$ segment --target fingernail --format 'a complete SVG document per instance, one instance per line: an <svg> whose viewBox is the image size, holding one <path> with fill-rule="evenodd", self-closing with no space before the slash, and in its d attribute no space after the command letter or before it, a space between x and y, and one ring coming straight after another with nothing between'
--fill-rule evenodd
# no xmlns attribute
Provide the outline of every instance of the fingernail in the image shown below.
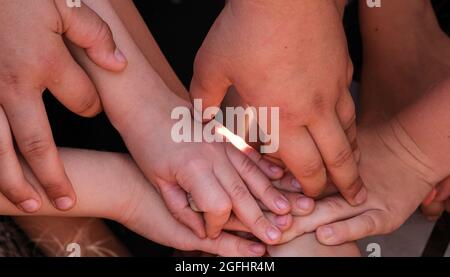
<svg viewBox="0 0 450 277"><path fill-rule="evenodd" d="M365 187L362 187L361 189L355 197L355 201L357 205L363 204L366 201L367 197L367 191Z"/></svg>
<svg viewBox="0 0 450 277"><path fill-rule="evenodd" d="M254 244L250 244L249 249L252 252L258 255L262 255L264 254L266 250L264 245L257 243L252 243Z"/></svg>
<svg viewBox="0 0 450 277"><path fill-rule="evenodd" d="M266 230L266 233L269 239L273 241L277 241L280 237L281 236L281 232L276 228L272 226Z"/></svg>
<svg viewBox="0 0 450 277"><path fill-rule="evenodd" d="M297 206L300 210L305 211L306 211L310 210L313 204L313 200L309 198L305 197L299 197L296 201Z"/></svg>
<svg viewBox="0 0 450 277"><path fill-rule="evenodd" d="M275 219L275 223L279 226L286 226L288 222L289 217L288 215L284 215L282 216L276 216Z"/></svg>
<svg viewBox="0 0 450 277"><path fill-rule="evenodd" d="M275 173L279 173L282 172L282 169L279 167L273 164L271 164L269 168L270 168L271 171Z"/></svg>
<svg viewBox="0 0 450 277"><path fill-rule="evenodd" d="M120 62L121 63L126 63L127 61L125 56L122 51L118 48L117 47L114 53L116 60Z"/></svg>
<svg viewBox="0 0 450 277"><path fill-rule="evenodd" d="M276 199L275 203L278 208L282 210L287 209L288 209L290 205L287 199L281 196Z"/></svg>
<svg viewBox="0 0 450 277"><path fill-rule="evenodd" d="M37 200L33 199L29 199L24 201L19 204L19 207L26 212L31 213L36 212L39 208L39 203Z"/></svg>
<svg viewBox="0 0 450 277"><path fill-rule="evenodd" d="M330 227L324 227L320 229L320 233L323 239L328 240L333 237L334 233L333 229Z"/></svg>
<svg viewBox="0 0 450 277"><path fill-rule="evenodd" d="M291 184L294 189L298 191L301 191L302 189L300 184L297 179L293 178L295 179L292 179Z"/></svg>
<svg viewBox="0 0 450 277"><path fill-rule="evenodd" d="M74 201L69 197L61 197L54 200L54 202L56 207L61 210L67 210L73 207Z"/></svg>

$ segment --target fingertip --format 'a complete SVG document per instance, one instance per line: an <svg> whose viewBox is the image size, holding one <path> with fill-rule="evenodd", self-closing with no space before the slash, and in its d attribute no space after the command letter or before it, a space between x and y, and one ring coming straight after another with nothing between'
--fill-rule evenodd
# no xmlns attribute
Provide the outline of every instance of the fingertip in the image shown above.
<svg viewBox="0 0 450 277"><path fill-rule="evenodd" d="M92 118L96 116L102 112L103 110L102 104L99 96L97 94L96 97L92 105L91 103L88 108L81 112L77 114L83 117L90 118Z"/></svg>
<svg viewBox="0 0 450 277"><path fill-rule="evenodd" d="M295 191L302 192L302 187L300 183L296 178L292 178L291 183L290 182L292 189L294 189Z"/></svg>
<svg viewBox="0 0 450 277"><path fill-rule="evenodd" d="M367 191L363 184L359 191L354 198L354 202L353 200L355 206L358 206L364 203L367 199Z"/></svg>
<svg viewBox="0 0 450 277"><path fill-rule="evenodd" d="M286 197L284 197L280 192L280 194L275 200L275 206L277 207L278 211L273 211L276 212L278 214L282 215L290 212L292 208L290 203Z"/></svg>
<svg viewBox="0 0 450 277"><path fill-rule="evenodd" d="M22 203L17 204L17 207L24 212L29 213L34 213L38 211L41 207L41 201L37 199L33 198L30 198L30 199L20 202Z"/></svg>
<svg viewBox="0 0 450 277"><path fill-rule="evenodd" d="M72 197L68 196L61 196L63 197L59 197L52 200L54 201L52 201L55 208L62 211L67 211L73 208L75 204L75 200Z"/></svg>
<svg viewBox="0 0 450 277"><path fill-rule="evenodd" d="M317 198L321 196L323 192L324 191L320 188L312 187L314 188L312 188L308 186L304 185L302 188L302 193L306 196L310 198Z"/></svg>
<svg viewBox="0 0 450 277"><path fill-rule="evenodd" d="M288 214L287 215L277 216L275 216L274 222L278 228L282 231L288 230L292 225L293 224L293 220L292 215Z"/></svg>
<svg viewBox="0 0 450 277"><path fill-rule="evenodd" d="M206 233L207 237L211 239L217 239L221 234L221 230L217 231L218 230L208 230L207 228Z"/></svg>
<svg viewBox="0 0 450 277"><path fill-rule="evenodd" d="M314 210L315 206L315 201L312 199L307 197L301 196L299 197L298 197L295 204L296 204L296 208L302 216L310 214Z"/></svg>
<svg viewBox="0 0 450 277"><path fill-rule="evenodd" d="M265 170L266 173L269 178L274 180L282 178L284 174L284 170L280 167L274 164L267 161L268 165L268 170Z"/></svg>
<svg viewBox="0 0 450 277"><path fill-rule="evenodd" d="M124 70L127 66L128 62L125 56L122 51L118 47L114 50L107 49L101 48L91 48L86 50L86 53L92 62L104 69L109 71L118 73Z"/></svg>
<svg viewBox="0 0 450 277"><path fill-rule="evenodd" d="M127 64L128 62L126 57L124 53L118 48L116 48L114 52L114 56L117 63L124 68Z"/></svg>
<svg viewBox="0 0 450 277"><path fill-rule="evenodd" d="M281 236L282 234L280 230L276 227L272 225L273 226L269 226L266 230L266 243L271 245L275 244L281 240Z"/></svg>
<svg viewBox="0 0 450 277"><path fill-rule="evenodd" d="M266 252L266 246L260 243L250 243L248 247L248 249L252 256L259 257L263 256Z"/></svg>
<svg viewBox="0 0 450 277"><path fill-rule="evenodd" d="M316 229L316 236L319 242L325 245L333 245L338 244L337 239L336 232L334 228L332 226L326 225L327 226L322 226Z"/></svg>

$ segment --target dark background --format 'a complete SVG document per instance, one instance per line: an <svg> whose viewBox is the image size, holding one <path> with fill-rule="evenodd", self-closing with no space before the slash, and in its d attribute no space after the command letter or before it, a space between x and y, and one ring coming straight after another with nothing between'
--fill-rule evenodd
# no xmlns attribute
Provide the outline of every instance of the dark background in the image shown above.
<svg viewBox="0 0 450 277"><path fill-rule="evenodd" d="M224 0L136 0L135 3L167 58L182 82L188 87L192 74L192 67L195 55L210 27L221 10L224 4ZM47 92L44 97L55 140L58 146L117 152L126 152L125 146L117 133L103 114L91 119L84 119L69 112ZM361 46L358 23L356 1L347 8L346 15L344 20L351 54L355 67L355 79L358 80L361 63ZM170 249L156 247L150 242L130 233L114 223L110 223L115 231L130 247L133 253L139 256L157 256L170 254ZM433 2L442 27L446 32L450 34L450 0L435 0Z"/></svg>

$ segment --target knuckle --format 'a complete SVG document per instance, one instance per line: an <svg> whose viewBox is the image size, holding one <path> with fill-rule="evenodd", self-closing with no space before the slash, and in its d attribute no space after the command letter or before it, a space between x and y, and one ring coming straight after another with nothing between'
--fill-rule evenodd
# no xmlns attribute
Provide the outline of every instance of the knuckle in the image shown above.
<svg viewBox="0 0 450 277"><path fill-rule="evenodd" d="M254 222L254 226L265 226L266 220L265 216L263 215L265 214L262 214L258 216Z"/></svg>
<svg viewBox="0 0 450 277"><path fill-rule="evenodd" d="M10 184L5 184L1 187L1 191L2 191L4 195L8 197L8 199L15 203L21 202L24 198L25 199L29 198L28 192L25 186L18 183L8 183Z"/></svg>
<svg viewBox="0 0 450 277"><path fill-rule="evenodd" d="M250 175L256 172L254 171L257 171L257 168L255 163L247 157L244 157L242 161L240 166L242 174L245 175Z"/></svg>
<svg viewBox="0 0 450 277"><path fill-rule="evenodd" d="M312 98L311 103L312 110L313 110L315 114L320 115L329 110L329 105L326 97L322 92L321 90L316 90L315 93Z"/></svg>
<svg viewBox="0 0 450 277"><path fill-rule="evenodd" d="M325 208L329 213L333 213L333 214L338 212L344 208L341 202L334 198L329 197L322 200L323 204L324 204Z"/></svg>
<svg viewBox="0 0 450 277"><path fill-rule="evenodd" d="M250 196L250 193L244 184L239 180L232 181L231 196L235 201L242 201Z"/></svg>
<svg viewBox="0 0 450 277"><path fill-rule="evenodd" d="M319 159L313 159L315 160L308 161L304 163L301 167L301 171L299 172L300 176L306 178L311 177L324 172L326 170L325 169L321 160Z"/></svg>
<svg viewBox="0 0 450 277"><path fill-rule="evenodd" d="M66 185L61 182L59 182L51 180L48 180L44 183L43 181L42 185L44 188L44 189L49 197L54 198L64 195L66 195L70 194L69 191L69 190L66 186Z"/></svg>
<svg viewBox="0 0 450 277"><path fill-rule="evenodd" d="M261 196L261 199L267 199L276 198L274 197L278 196L282 194L272 186L271 185L267 185L264 189Z"/></svg>
<svg viewBox="0 0 450 277"><path fill-rule="evenodd" d="M350 161L353 159L353 152L350 147L345 147L337 152L329 161L328 163L328 167L335 168L339 168L345 165Z"/></svg>
<svg viewBox="0 0 450 277"><path fill-rule="evenodd" d="M50 140L38 135L25 139L20 143L22 147L21 148L22 151L25 156L40 157L42 157L48 153L52 148L52 144Z"/></svg>
<svg viewBox="0 0 450 277"><path fill-rule="evenodd" d="M103 20L99 19L100 20L96 31L94 37L93 35L93 40L91 43L92 46L95 46L96 44L106 42L111 40L112 38L112 33L108 25Z"/></svg>

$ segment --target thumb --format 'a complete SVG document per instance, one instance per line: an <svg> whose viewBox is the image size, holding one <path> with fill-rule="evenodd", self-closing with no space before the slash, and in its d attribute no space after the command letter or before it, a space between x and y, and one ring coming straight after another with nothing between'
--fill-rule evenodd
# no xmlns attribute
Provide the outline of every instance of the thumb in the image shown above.
<svg viewBox="0 0 450 277"><path fill-rule="evenodd" d="M225 74L221 69L222 67L217 65L217 60L213 57L208 57L209 55L205 54L201 48L195 60L194 67L194 72L190 87L190 96L192 101L199 99L202 100L201 110L200 111L196 100L194 103L194 109L198 112L202 112L209 107L219 107L231 84Z"/></svg>
<svg viewBox="0 0 450 277"><path fill-rule="evenodd" d="M93 11L87 5L83 4L79 7L69 7L66 0L55 0L57 9L61 17L63 27L62 32L68 40L85 50L89 58L96 64L104 69L117 72L122 70L127 66L127 61L124 55L117 47L113 39L112 33L108 25Z"/></svg>
<svg viewBox="0 0 450 277"><path fill-rule="evenodd" d="M436 188L433 188L426 197L423 201L422 204L424 206L429 206L435 199L437 195L437 191Z"/></svg>

